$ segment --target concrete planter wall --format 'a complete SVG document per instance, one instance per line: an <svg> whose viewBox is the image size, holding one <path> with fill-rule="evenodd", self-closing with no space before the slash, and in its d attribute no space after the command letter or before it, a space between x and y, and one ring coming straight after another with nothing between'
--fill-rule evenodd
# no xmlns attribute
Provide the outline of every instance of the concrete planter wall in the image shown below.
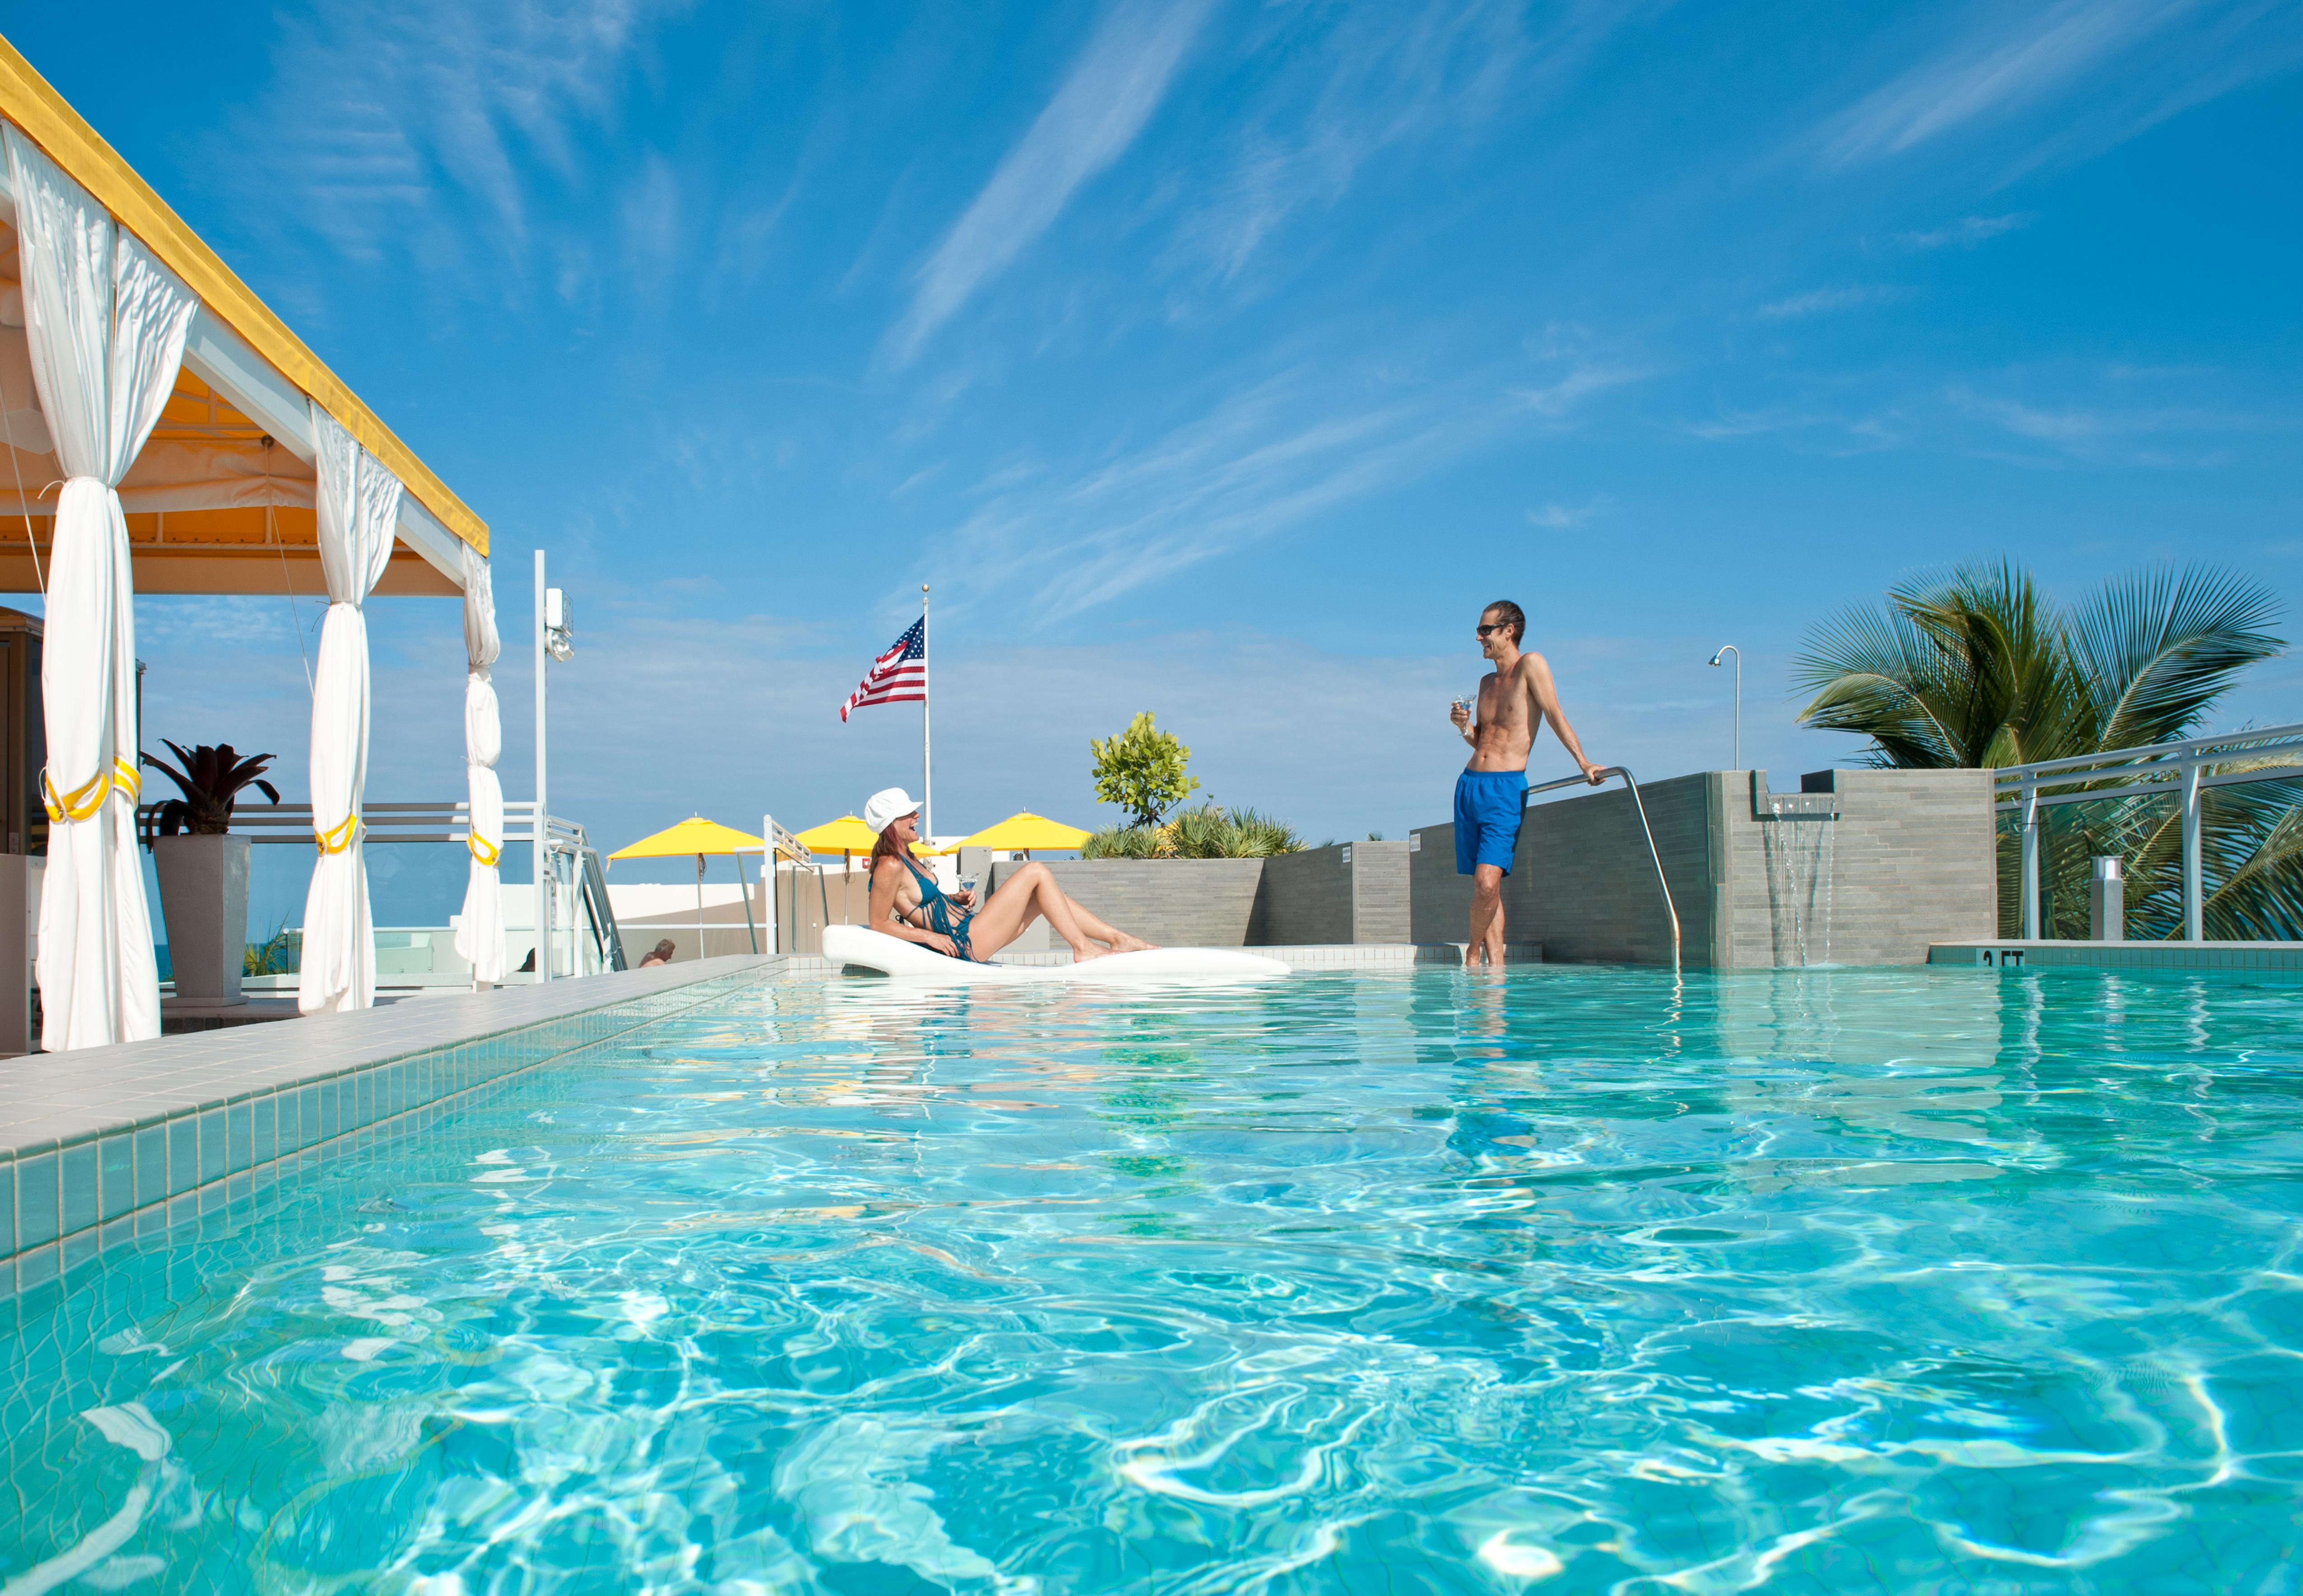
<svg viewBox="0 0 2303 1596"><path fill-rule="evenodd" d="M153 849L176 992L180 1001L198 1006L231 1006L245 1001L241 987L246 951L250 842L247 837L225 834L164 836L154 840Z"/></svg>
<svg viewBox="0 0 2303 1596"><path fill-rule="evenodd" d="M1932 942L1986 939L1996 933L1996 886L1989 772L1830 771L1805 778L1800 794L1770 794L1765 773L1708 772L1643 786L1642 798L1680 923L1683 962L1691 967L1757 967L1828 960L1843 964L1923 964ZM1528 811L1503 898L1510 939L1540 941L1548 960L1663 963L1670 958L1669 925L1630 797L1618 783L1602 791L1537 805ZM1425 827L1410 837L1411 926L1414 942L1461 940L1468 920L1471 880L1455 874L1452 824ZM1798 871L1810 871L1805 947L1794 942L1784 897Z"/></svg>
<svg viewBox="0 0 2303 1596"><path fill-rule="evenodd" d="M1396 943L1409 941L1408 846L1405 841L1367 841L1332 845L1265 859L1256 906L1248 933L1249 945L1289 945L1350 943Z"/></svg>

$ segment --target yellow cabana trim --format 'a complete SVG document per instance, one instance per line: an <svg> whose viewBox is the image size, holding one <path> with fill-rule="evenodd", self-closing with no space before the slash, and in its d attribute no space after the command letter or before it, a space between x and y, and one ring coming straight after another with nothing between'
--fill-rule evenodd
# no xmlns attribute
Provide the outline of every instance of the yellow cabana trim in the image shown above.
<svg viewBox="0 0 2303 1596"><path fill-rule="evenodd" d="M236 334L341 424L454 535L485 556L489 549L488 528L240 279L4 37L0 38L0 114L17 126L158 257Z"/></svg>

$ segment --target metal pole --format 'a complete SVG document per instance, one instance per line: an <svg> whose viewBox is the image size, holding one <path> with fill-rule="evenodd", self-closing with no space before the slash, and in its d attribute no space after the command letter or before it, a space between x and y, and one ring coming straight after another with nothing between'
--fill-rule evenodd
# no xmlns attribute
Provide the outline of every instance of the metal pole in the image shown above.
<svg viewBox="0 0 2303 1596"><path fill-rule="evenodd" d="M768 951L772 954L780 952L779 918L775 891L776 854L774 824L772 815L763 815L761 831L764 844L763 871L763 929Z"/></svg>
<svg viewBox="0 0 2303 1596"><path fill-rule="evenodd" d="M1742 770L1740 745L1741 697L1741 652L1734 645L1725 645L1716 651L1708 663L1711 667L1719 667L1724 655L1734 654L1735 657L1734 697L1734 736L1732 747L1733 769Z"/></svg>
<svg viewBox="0 0 2303 1596"><path fill-rule="evenodd" d="M2196 757L2185 767L2182 799L2182 899L2184 937L2189 941L2204 941L2201 825L2201 763Z"/></svg>
<svg viewBox="0 0 2303 1596"><path fill-rule="evenodd" d="M2037 940L2041 937L2039 907L2039 837L2037 823L2037 794L2036 787L2027 782L2024 789L2021 833L2020 930L2023 940Z"/></svg>
<svg viewBox="0 0 2303 1596"><path fill-rule="evenodd" d="M738 864L739 892L745 912L750 951L756 956L760 950L749 895L749 886L742 878L739 860Z"/></svg>
<svg viewBox="0 0 2303 1596"><path fill-rule="evenodd" d="M551 979L549 939L550 903L546 857L548 801L547 781L547 658L545 642L545 552L538 547L534 555L535 766L536 810L533 825L532 856L535 887L535 962L536 980L543 983Z"/></svg>
<svg viewBox="0 0 2303 1596"><path fill-rule="evenodd" d="M928 747L928 585L922 583L919 587L919 833L935 849L935 757Z"/></svg>

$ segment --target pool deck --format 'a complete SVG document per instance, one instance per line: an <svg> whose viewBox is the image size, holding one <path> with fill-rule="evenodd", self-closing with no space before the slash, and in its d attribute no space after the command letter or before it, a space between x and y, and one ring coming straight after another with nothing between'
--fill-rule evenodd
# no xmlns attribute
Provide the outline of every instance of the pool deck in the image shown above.
<svg viewBox="0 0 2303 1596"><path fill-rule="evenodd" d="M1928 963L1936 966L1970 966L2003 968L2071 968L2303 973L2303 942L2206 941L2102 942L2039 939L2004 939L1994 941L1931 944Z"/></svg>
<svg viewBox="0 0 2303 1596"><path fill-rule="evenodd" d="M367 1010L167 1035L153 1041L0 1060L0 1298L55 1279L113 1247L157 1234L342 1153L421 1128L475 1094L494 1092L508 1077L765 981L836 979L844 967L818 956L745 955L378 1006ZM1376 944L1256 948L1303 972L1396 971L1461 962L1456 945ZM1067 964L1068 952L1010 955L1006 963ZM1540 948L1515 944L1514 958L1540 958Z"/></svg>

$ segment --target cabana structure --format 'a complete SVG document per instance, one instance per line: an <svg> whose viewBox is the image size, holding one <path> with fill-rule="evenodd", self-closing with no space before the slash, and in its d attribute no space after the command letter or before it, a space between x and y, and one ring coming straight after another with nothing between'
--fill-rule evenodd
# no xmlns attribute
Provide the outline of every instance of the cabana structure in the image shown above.
<svg viewBox="0 0 2303 1596"><path fill-rule="evenodd" d="M0 43L0 586L46 596L42 690L47 756L39 788L47 822L37 971L48 1051L158 1036L161 1019L151 917L136 856L135 594L288 594L327 599L314 686L310 780L316 866L304 920L299 1007L305 1013L365 1007L373 1002L376 965L361 837L370 694L364 599L376 592L461 598L468 655L465 719L469 781L469 882L457 942L481 984L504 976L503 914L497 876L505 808L494 768L502 736L489 670L498 653L485 524L265 305L4 39Z"/></svg>

